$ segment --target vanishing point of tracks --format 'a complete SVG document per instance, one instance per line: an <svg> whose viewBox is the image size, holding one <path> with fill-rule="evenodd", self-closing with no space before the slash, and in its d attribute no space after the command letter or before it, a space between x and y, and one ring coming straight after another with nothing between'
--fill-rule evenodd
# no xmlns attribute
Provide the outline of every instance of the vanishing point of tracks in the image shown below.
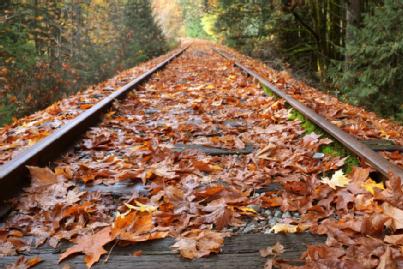
<svg viewBox="0 0 403 269"><path fill-rule="evenodd" d="M311 158L321 145L332 143L329 139L311 135L303 136L304 131L297 121L288 121L286 102L323 130L333 139L338 141L384 176L394 175L403 179L403 171L360 142L290 96L281 91L257 74L237 62L233 63L230 55L219 50L191 48L181 48L167 59L112 94L34 145L28 148L0 167L0 197L2 201L15 195L25 186L29 184L29 173L27 166L43 166L58 167L72 178L86 183L79 186L84 191L91 188L98 190L108 189L115 194L132 195L130 185L114 188L126 180L140 179L144 183L151 179L156 181L149 186L154 194L161 190L156 186L160 183L165 187L170 184L179 184L184 190L202 188L207 184L235 185L242 192L249 193L263 189L271 177L303 178L310 174L321 175L327 171L339 169L343 164L341 158L327 156L319 160ZM282 99L264 96L260 84L265 85ZM201 226L211 224L205 217L191 220L191 226ZM183 230L182 224L190 219L176 219L174 229ZM132 200L150 191L136 186L136 195ZM201 190L194 195L207 199ZM244 244L251 248L255 247L250 242ZM212 266L226 267L218 262ZM183 206L180 210L194 211ZM66 172L70 164L74 167Z"/></svg>

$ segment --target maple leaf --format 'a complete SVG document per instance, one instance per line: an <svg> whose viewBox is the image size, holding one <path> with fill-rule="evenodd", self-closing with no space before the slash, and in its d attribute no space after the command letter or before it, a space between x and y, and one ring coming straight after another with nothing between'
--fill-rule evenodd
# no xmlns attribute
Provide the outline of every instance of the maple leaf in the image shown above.
<svg viewBox="0 0 403 269"><path fill-rule="evenodd" d="M43 168L32 166L27 166L31 175L32 181L32 185L35 186L45 186L57 183L57 177L54 173L53 171L48 168L47 167Z"/></svg>
<svg viewBox="0 0 403 269"><path fill-rule="evenodd" d="M345 187L348 185L349 181L349 180L344 174L342 170L341 169L337 171L336 171L330 179L327 177L322 178L321 182L330 186L331 188L336 189L336 187Z"/></svg>
<svg viewBox="0 0 403 269"><path fill-rule="evenodd" d="M69 248L63 253L61 254L59 259L59 263L66 258L71 255L75 253L79 253L80 252L85 254L85 263L89 269L93 264L97 262L101 256L107 252L103 247L105 245L110 242L114 240L115 238L112 233L112 228L109 226L102 229L94 234L85 235L78 238L75 241L77 244Z"/></svg>
<svg viewBox="0 0 403 269"><path fill-rule="evenodd" d="M195 229L184 233L177 239L176 243L171 247L179 251L182 257L189 259L193 259L203 257L208 255L211 253L219 253L224 242L224 238L225 234L212 231L208 230L203 230Z"/></svg>
<svg viewBox="0 0 403 269"><path fill-rule="evenodd" d="M379 182L379 183L376 182L370 178L368 178L362 185L363 188L372 194L376 193L375 192L375 188L377 188L381 190L384 190L384 186L383 182Z"/></svg>

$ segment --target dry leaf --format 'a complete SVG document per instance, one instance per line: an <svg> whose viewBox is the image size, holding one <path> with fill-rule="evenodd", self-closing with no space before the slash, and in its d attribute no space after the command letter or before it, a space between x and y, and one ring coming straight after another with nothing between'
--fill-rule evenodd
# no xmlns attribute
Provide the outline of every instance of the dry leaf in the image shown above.
<svg viewBox="0 0 403 269"><path fill-rule="evenodd" d="M393 206L386 202L383 204L384 214L387 216L391 217L393 221L393 225L394 229L403 229L403 210L400 209Z"/></svg>
<svg viewBox="0 0 403 269"><path fill-rule="evenodd" d="M368 178L362 185L363 188L372 194L374 194L376 188L382 190L384 190L384 186L383 182L380 182L378 183L374 181L370 178Z"/></svg>
<svg viewBox="0 0 403 269"><path fill-rule="evenodd" d="M26 257L22 256L17 259L17 260L14 264L8 265L4 268L7 269L26 269L31 268L42 262L42 259L38 256L28 259Z"/></svg>
<svg viewBox="0 0 403 269"><path fill-rule="evenodd" d="M89 269L93 264L97 262L101 256L107 252L107 251L102 247L115 239L112 233L112 227L106 227L94 234L91 234L82 236L75 240L76 243L77 244L67 249L64 253L60 255L59 262L60 262L69 256L75 253L79 253L80 252L85 254L85 263Z"/></svg>
<svg viewBox="0 0 403 269"><path fill-rule="evenodd" d="M329 185L331 188L336 189L336 187L345 187L348 185L349 181L349 180L344 174L342 170L341 169L337 171L336 171L330 179L327 177L322 178L322 183Z"/></svg>
<svg viewBox="0 0 403 269"><path fill-rule="evenodd" d="M185 233L179 237L176 242L172 247L180 252L181 256L188 259L193 259L203 257L208 255L211 253L219 253L224 242L224 234L208 230L200 230L196 229Z"/></svg>
<svg viewBox="0 0 403 269"><path fill-rule="evenodd" d="M270 255L274 255L275 256L283 253L284 251L284 247L281 243L277 242L276 243L274 246L264 248L259 250L259 252L262 257L266 257Z"/></svg>
<svg viewBox="0 0 403 269"><path fill-rule="evenodd" d="M146 205L141 203L137 201L134 201L137 206L129 205L131 204L124 203L129 209L136 210L142 212L153 212L157 210L158 209L154 206L150 205Z"/></svg>
<svg viewBox="0 0 403 269"><path fill-rule="evenodd" d="M31 175L32 180L32 184L36 186L44 186L53 184L57 183L57 178L53 171L48 168L47 167L43 168L32 166L27 166Z"/></svg>
<svg viewBox="0 0 403 269"><path fill-rule="evenodd" d="M403 234L400 234L396 235L389 235L385 236L384 241L384 242L396 245L403 245Z"/></svg>
<svg viewBox="0 0 403 269"><path fill-rule="evenodd" d="M302 232L309 228L311 226L306 224L292 225L293 224L276 223L269 231L269 232L280 233L293 233Z"/></svg>

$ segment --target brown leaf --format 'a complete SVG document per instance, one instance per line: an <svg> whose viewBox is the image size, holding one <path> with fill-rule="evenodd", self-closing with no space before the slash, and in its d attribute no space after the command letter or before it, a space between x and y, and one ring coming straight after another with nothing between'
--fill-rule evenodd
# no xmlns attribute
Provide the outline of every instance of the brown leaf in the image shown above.
<svg viewBox="0 0 403 269"><path fill-rule="evenodd" d="M262 257L266 257L270 255L274 255L275 256L283 253L284 251L284 247L281 243L277 242L276 243L274 246L264 248L259 250L259 252Z"/></svg>
<svg viewBox="0 0 403 269"><path fill-rule="evenodd" d="M402 229L403 227L403 210L402 210L391 205L387 202L386 202L383 204L384 214L392 218L393 222L393 228L396 229Z"/></svg>
<svg viewBox="0 0 403 269"><path fill-rule="evenodd" d="M64 253L60 255L59 262L60 262L72 254L81 252L85 254L85 263L89 269L93 264L97 262L101 256L107 252L107 251L102 247L115 239L112 233L112 227L108 226L93 234L86 235L82 236L75 240L77 244L67 249Z"/></svg>
<svg viewBox="0 0 403 269"><path fill-rule="evenodd" d="M396 262L393 258L392 256L391 249L389 246L386 246L386 249L384 253L380 258L380 261L376 269L398 269Z"/></svg>
<svg viewBox="0 0 403 269"><path fill-rule="evenodd" d="M6 269L26 269L31 268L42 262L42 259L38 256L32 257L34 258L27 259L23 256L22 256L18 258L18 259L14 264L8 265L7 264Z"/></svg>
<svg viewBox="0 0 403 269"><path fill-rule="evenodd" d="M403 245L403 234L398 234L400 235L389 235L385 236L384 241L384 242L396 245Z"/></svg>
<svg viewBox="0 0 403 269"><path fill-rule="evenodd" d="M184 233L178 238L176 242L172 247L180 252L181 256L188 259L193 259L203 257L208 255L211 253L219 253L224 242L224 238L225 234L212 231L208 230L202 230L194 229Z"/></svg>
<svg viewBox="0 0 403 269"><path fill-rule="evenodd" d="M269 259L265 262L264 269L272 269L273 267L273 260L271 259Z"/></svg>
<svg viewBox="0 0 403 269"><path fill-rule="evenodd" d="M39 186L44 186L53 184L57 183L57 178L53 171L51 170L47 167L43 168L32 166L27 166L31 175L32 181L32 185Z"/></svg>

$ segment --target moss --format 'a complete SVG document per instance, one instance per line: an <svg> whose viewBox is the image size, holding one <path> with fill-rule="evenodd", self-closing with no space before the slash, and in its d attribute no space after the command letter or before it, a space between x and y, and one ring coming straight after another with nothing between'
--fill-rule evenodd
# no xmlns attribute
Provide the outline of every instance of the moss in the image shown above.
<svg viewBox="0 0 403 269"><path fill-rule="evenodd" d="M278 97L270 88L262 84L261 85L261 86L263 90L268 96L273 97L277 99Z"/></svg>
<svg viewBox="0 0 403 269"><path fill-rule="evenodd" d="M320 135L324 137L328 137L334 141L328 145L322 145L319 151L327 155L338 157L347 158L343 167L343 172L347 173L351 172L354 167L359 165L359 159L354 155L340 143L341 142L336 141L317 126L307 119L301 113L296 110L291 108L288 117L289 120L297 120L301 122L301 125L304 130L306 134L315 133Z"/></svg>
<svg viewBox="0 0 403 269"><path fill-rule="evenodd" d="M296 110L294 109L290 109L288 116L288 119L291 120L297 120L301 122L301 125L305 131L305 133L309 134L313 132L314 132L317 134L324 135L324 132L314 124L310 121L305 118L305 116Z"/></svg>

